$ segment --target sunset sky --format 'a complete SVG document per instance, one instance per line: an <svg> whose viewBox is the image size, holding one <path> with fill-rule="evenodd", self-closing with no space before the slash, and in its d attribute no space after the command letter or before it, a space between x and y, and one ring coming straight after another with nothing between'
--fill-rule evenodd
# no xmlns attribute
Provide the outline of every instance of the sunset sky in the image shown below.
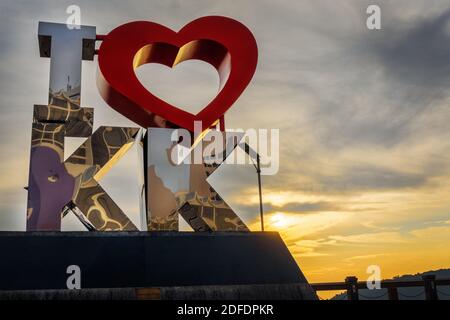
<svg viewBox="0 0 450 320"><path fill-rule="evenodd" d="M263 177L263 193L267 229L279 231L310 282L341 281L348 275L356 275L362 280L367 279L366 268L370 265L380 265L383 279L397 275L450 267L450 0L342 1L273 1L149 0L109 1L33 1L1 0L0 5L0 137L0 230L25 230L26 193L33 104L46 104L49 78L49 60L39 57L37 31L38 21L66 22L66 7L75 3L81 7L82 24L97 26L97 34L105 34L120 24L135 20L153 21L177 30L193 19L207 15L225 15L241 21L253 32L259 46L259 64L253 80L245 92L226 115L227 128L280 128L280 169L277 175ZM184 62L173 71L157 66L143 66L137 73L144 84L171 102L197 109L213 98L218 88L218 77L212 67L200 62ZM238 167L220 168L211 183L253 230L259 230L256 175L252 166ZM136 154L133 150L101 183L124 210L135 219L138 215ZM131 122L107 106L98 93L95 83L97 61L83 62L82 105L95 108L95 128L104 125L135 126ZM366 28L367 6L376 2L382 9L382 30L372 31ZM72 149L83 141L71 138L69 145ZM66 223L67 230L71 229L72 223ZM122 186L128 182L127 192Z"/></svg>

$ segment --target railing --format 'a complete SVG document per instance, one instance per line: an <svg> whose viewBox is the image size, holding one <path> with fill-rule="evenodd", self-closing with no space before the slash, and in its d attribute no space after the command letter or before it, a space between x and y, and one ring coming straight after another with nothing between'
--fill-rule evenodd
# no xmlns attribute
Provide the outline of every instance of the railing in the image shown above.
<svg viewBox="0 0 450 320"><path fill-rule="evenodd" d="M450 279L436 279L435 275L427 275L422 277L422 280L405 281L391 280L385 280L381 281L381 288L387 289L387 293L389 300L399 300L399 295L398 288L415 287L424 287L425 297L426 300L438 300L438 286L450 285ZM367 282L358 282L357 277L350 276L345 279L345 282L317 283L310 284L315 291L323 291L346 290L348 300L359 300L360 296L359 289L368 289ZM409 298L415 298L412 296L405 296ZM373 297L365 297L367 300ZM424 292L421 292L418 296ZM445 293L439 292L439 293L443 294Z"/></svg>

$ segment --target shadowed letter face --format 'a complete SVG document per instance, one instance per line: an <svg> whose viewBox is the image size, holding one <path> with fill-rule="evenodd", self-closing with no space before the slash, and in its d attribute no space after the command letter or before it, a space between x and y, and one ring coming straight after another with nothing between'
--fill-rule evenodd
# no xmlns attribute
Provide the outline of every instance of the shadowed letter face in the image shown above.
<svg viewBox="0 0 450 320"><path fill-rule="evenodd" d="M68 173L57 152L51 148L47 147L34 147L31 152L30 184L29 189L31 193L39 194L39 197L34 197L33 200L37 200L29 206L31 212L28 213L27 229L30 231L37 230L59 230L61 225L61 212L64 206L71 200L74 189L74 178Z"/></svg>

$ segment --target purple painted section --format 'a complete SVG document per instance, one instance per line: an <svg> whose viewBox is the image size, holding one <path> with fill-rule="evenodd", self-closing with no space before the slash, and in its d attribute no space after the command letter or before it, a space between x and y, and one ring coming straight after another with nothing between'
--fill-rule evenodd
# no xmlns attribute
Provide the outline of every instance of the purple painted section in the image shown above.
<svg viewBox="0 0 450 320"><path fill-rule="evenodd" d="M74 189L75 179L68 173L57 152L47 147L33 147L31 151L31 165L29 179L29 194L34 196L28 199L28 209L32 208L31 216L27 220L27 231L41 231L45 230L60 231L61 227L61 212L63 207L71 200Z"/></svg>

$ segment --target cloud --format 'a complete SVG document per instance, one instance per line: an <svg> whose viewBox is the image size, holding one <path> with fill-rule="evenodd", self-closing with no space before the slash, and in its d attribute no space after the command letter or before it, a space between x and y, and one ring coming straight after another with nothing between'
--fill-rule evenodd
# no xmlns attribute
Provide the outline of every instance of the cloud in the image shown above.
<svg viewBox="0 0 450 320"><path fill-rule="evenodd" d="M371 260L379 257L388 255L389 254L382 253L380 254L375 254L363 255L353 256L345 259L345 261L350 261L348 262L359 260Z"/></svg>
<svg viewBox="0 0 450 320"><path fill-rule="evenodd" d="M369 244L383 244L402 243L406 242L406 238L399 233L395 232L379 232L375 233L370 233L347 235L331 235L327 238L335 240L339 243L358 244L364 245Z"/></svg>
<svg viewBox="0 0 450 320"><path fill-rule="evenodd" d="M385 190L409 188L416 188L422 186L427 183L428 175L427 173L414 173L402 172L400 168L395 170L379 166L369 165L362 165L354 165L344 166L341 174L334 176L323 176L318 179L323 184L334 189L345 190L349 188L353 190L355 189L362 190Z"/></svg>
<svg viewBox="0 0 450 320"><path fill-rule="evenodd" d="M361 222L361 225L369 229L380 231L387 231L387 230L391 231L395 231L400 229L400 227L398 226L391 226L387 227L385 226L381 226L377 225L374 221L365 221Z"/></svg>
<svg viewBox="0 0 450 320"><path fill-rule="evenodd" d="M275 212L271 213L265 214L265 229L269 231L278 231L288 245L294 244L298 241L303 239L308 236L316 235L342 223L350 218L352 215L335 212L324 212L312 213L304 215L294 213L282 212ZM254 219L249 225L250 230L260 230L260 223L259 219Z"/></svg>
<svg viewBox="0 0 450 320"><path fill-rule="evenodd" d="M330 202L323 201L319 202L288 202L284 204L280 205L275 205L269 202L265 202L263 206L265 212L277 212L300 213L311 213L325 211L340 211L340 208L334 204ZM246 211L254 209L255 204L249 204L244 203L236 205L237 211Z"/></svg>
<svg viewBox="0 0 450 320"><path fill-rule="evenodd" d="M344 235L330 235L323 238L312 239L309 235L307 239L301 239L291 243L289 243L291 251L303 258L305 252L310 257L315 256L315 257L328 255L332 252L338 247L347 249L352 247L359 246L366 248L367 252L371 246L378 246L382 247L387 245L398 244L408 244L407 237L406 237L396 232L377 232L373 233L367 233ZM380 253L374 254L369 254L359 255L346 258L346 261L361 260L387 255L386 253Z"/></svg>
<svg viewBox="0 0 450 320"><path fill-rule="evenodd" d="M289 202L281 206L277 207L273 207L269 210L277 211L290 212L304 212L327 211L338 211L338 207L328 202L323 201L321 202Z"/></svg>
<svg viewBox="0 0 450 320"><path fill-rule="evenodd" d="M345 247L357 245L361 245L365 246L373 244L379 245L392 244L397 244L406 243L407 238L396 232L373 232L371 233L367 233L344 235L329 235L325 238L311 239L302 239L295 242L295 246L302 248L307 251L312 251L321 250L325 247L334 246L345 246Z"/></svg>
<svg viewBox="0 0 450 320"><path fill-rule="evenodd" d="M410 234L417 238L421 239L425 239L427 241L433 240L435 241L439 241L439 242L443 240L448 241L450 233L450 227L446 225L442 225L444 226L436 226L417 229L410 231ZM442 242L443 244L447 242Z"/></svg>
<svg viewBox="0 0 450 320"><path fill-rule="evenodd" d="M389 25L390 32L379 38L379 42L374 47L387 73L396 80L402 83L415 85L415 89L420 91L413 96L417 97L421 94L432 95L450 85L450 66L448 63L448 57L450 54L450 8L438 15L424 18L416 24L407 24L406 29L403 24Z"/></svg>

